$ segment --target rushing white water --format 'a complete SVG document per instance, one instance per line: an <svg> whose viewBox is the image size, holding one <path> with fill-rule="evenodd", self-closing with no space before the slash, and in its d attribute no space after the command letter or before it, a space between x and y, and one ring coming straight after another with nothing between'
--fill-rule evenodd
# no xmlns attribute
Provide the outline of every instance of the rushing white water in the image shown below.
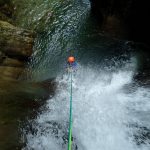
<svg viewBox="0 0 150 150"><path fill-rule="evenodd" d="M126 66L116 72L107 72L102 70L97 67L96 69L89 67L80 66L78 70L74 75L73 80L73 146L77 145L78 150L146 150L150 149L150 145L148 143L141 146L136 145L133 134L137 131L130 125L134 124L142 126L148 127L148 112L150 109L150 105L149 96L150 98L149 90L138 87L132 91L127 88L132 82L134 71L135 66L131 63L127 63ZM58 77L57 80L58 85L57 89L56 94L53 98L48 101L47 106L48 110L40 115L35 121L35 125L32 126L37 130L36 134L29 133L27 136L27 147L24 149L47 150L63 150L67 149L67 135L69 115L69 97L70 83L68 74L62 77ZM138 114L139 112L145 116L140 118Z"/></svg>

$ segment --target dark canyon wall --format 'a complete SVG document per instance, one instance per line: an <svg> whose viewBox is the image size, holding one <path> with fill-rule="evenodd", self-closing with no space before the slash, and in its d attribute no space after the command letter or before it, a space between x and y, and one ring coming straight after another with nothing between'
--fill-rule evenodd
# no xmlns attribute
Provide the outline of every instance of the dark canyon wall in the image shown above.
<svg viewBox="0 0 150 150"><path fill-rule="evenodd" d="M150 43L149 39L150 31L150 24L149 20L150 8L149 1L145 0L103 0L89 0L91 1L92 13L96 16L98 20L102 23L106 20L107 17L112 16L116 18L120 21L125 25L129 36L128 35L129 40L134 40L140 42L144 42L148 44Z"/></svg>

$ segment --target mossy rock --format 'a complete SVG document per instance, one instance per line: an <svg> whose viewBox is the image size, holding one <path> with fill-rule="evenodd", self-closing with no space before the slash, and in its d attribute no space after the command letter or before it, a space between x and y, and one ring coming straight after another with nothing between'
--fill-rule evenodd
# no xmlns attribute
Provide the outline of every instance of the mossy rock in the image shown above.
<svg viewBox="0 0 150 150"><path fill-rule="evenodd" d="M26 30L16 27L9 23L4 21L0 21L0 49L1 51L9 56L20 58L22 58L21 59L30 57L32 53L33 41L34 33L28 30Z"/></svg>
<svg viewBox="0 0 150 150"><path fill-rule="evenodd" d="M23 67L26 65L21 61L19 60L6 57L5 59L3 56L3 61L1 65L3 66L16 67Z"/></svg>
<svg viewBox="0 0 150 150"><path fill-rule="evenodd" d="M22 72L23 72L23 68L17 67L2 66L0 66L0 77L1 79L5 79L9 80L7 79L13 80L14 79L18 79Z"/></svg>

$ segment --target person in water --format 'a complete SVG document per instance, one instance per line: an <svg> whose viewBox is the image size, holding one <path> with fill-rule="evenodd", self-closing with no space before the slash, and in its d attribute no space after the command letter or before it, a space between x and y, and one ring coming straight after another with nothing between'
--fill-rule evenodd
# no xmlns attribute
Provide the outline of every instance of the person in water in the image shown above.
<svg viewBox="0 0 150 150"><path fill-rule="evenodd" d="M77 70L77 64L75 60L75 57L71 56L69 57L68 58L67 63L67 67L66 67L68 72L75 71Z"/></svg>

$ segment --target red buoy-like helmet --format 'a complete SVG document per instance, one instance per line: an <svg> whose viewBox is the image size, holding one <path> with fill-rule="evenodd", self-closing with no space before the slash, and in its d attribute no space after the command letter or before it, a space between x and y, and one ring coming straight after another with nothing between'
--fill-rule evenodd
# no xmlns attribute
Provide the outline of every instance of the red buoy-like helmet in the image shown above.
<svg viewBox="0 0 150 150"><path fill-rule="evenodd" d="M75 58L73 56L69 56L71 57L68 57L68 62L71 63L75 62Z"/></svg>

